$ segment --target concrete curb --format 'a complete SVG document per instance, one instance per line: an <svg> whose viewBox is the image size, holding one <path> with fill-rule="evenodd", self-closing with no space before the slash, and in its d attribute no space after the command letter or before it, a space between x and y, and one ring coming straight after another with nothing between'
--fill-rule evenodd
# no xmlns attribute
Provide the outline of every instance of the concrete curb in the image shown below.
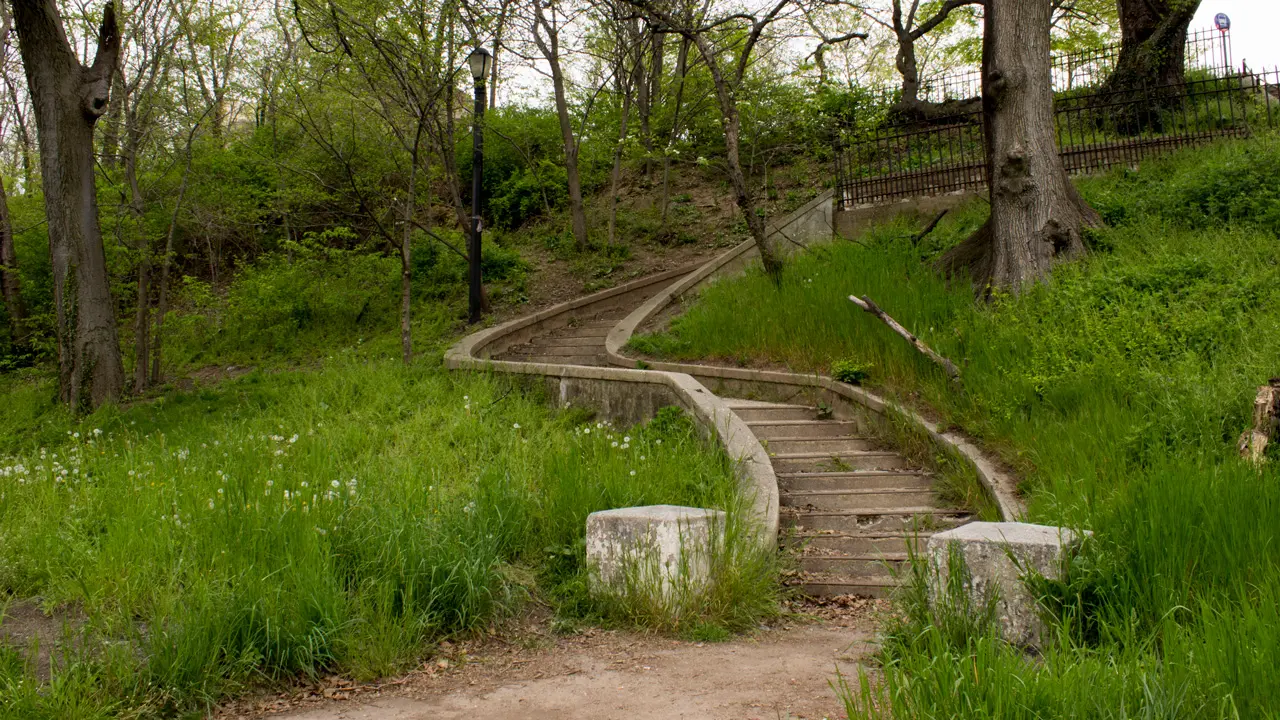
<svg viewBox="0 0 1280 720"><path fill-rule="evenodd" d="M889 401L861 388L838 382L824 376L676 363L649 361L646 365L655 370L687 374L697 378L722 380L805 389L823 390L846 399L876 414L883 415L890 411L904 418L925 432L933 443L957 453L970 464L999 507L1003 520L1016 521L1026 516L1026 508L1017 491L1016 480L1002 471L975 445L961 434L946 430L909 408ZM620 353L637 328L656 315L690 289L713 275L745 251L742 245L710 262L683 280L660 292L619 322L606 338L606 352L609 362L620 367L634 367L637 361Z"/></svg>
<svg viewBox="0 0 1280 720"><path fill-rule="evenodd" d="M495 372L544 377L554 386L550 388L565 404L572 397L586 396L598 401L605 413L626 421L637 421L657 410L657 403L677 404L692 414L698 424L716 438L733 461L744 496L751 501L753 520L759 524L760 540L772 546L776 541L779 523L779 504L777 479L766 451L743 421L718 397L689 375L680 372L501 361L478 355L505 338L536 325L566 321L576 312L686 273L687 269L663 273L548 308L542 311L464 337L445 352L444 363L447 369ZM637 412L638 405L650 412Z"/></svg>

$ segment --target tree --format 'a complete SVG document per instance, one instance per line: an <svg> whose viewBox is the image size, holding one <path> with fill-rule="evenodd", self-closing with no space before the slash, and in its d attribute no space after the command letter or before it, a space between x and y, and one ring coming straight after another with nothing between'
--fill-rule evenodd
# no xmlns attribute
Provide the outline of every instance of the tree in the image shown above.
<svg viewBox="0 0 1280 720"><path fill-rule="evenodd" d="M25 307L22 299L13 229L8 209L7 195L3 175L0 173L0 289L10 326L10 336L14 345L23 345L25 338ZM4 5L0 3L0 73L7 76L12 20ZM4 136L5 113L0 113L0 137ZM19 108L13 107L13 112L17 114Z"/></svg>
<svg viewBox="0 0 1280 720"><path fill-rule="evenodd" d="M1185 81L1186 36L1191 22L1200 4L1200 0L1118 0L1119 19L1121 28L1121 48L1116 67L1107 82L1108 89L1119 91L1141 85L1158 86L1179 85Z"/></svg>
<svg viewBox="0 0 1280 720"><path fill-rule="evenodd" d="M67 39L55 0L12 0L21 56L33 103L38 135L49 234L59 355L60 397L74 410L96 407L118 398L123 391L124 375L98 214L93 136L96 122L107 109L111 82L120 53L121 41L114 4L106 3L98 32L96 54L92 66L83 66Z"/></svg>
<svg viewBox="0 0 1280 720"><path fill-rule="evenodd" d="M578 250L585 250L588 244L587 227L578 160L580 141L575 135L569 111L569 104L566 87L568 82L562 63L562 33L567 20L561 16L554 0L533 0L533 11L532 34L536 45L549 66L553 88L555 105L560 127L564 149L572 230Z"/></svg>
<svg viewBox="0 0 1280 720"><path fill-rule="evenodd" d="M920 97L922 83L920 65L917 55L917 43L926 35L936 30L950 19L953 12L963 7L982 4L983 0L947 0L941 3L927 3L923 6L920 0L909 0L910 4L904 9L904 0L892 0L888 19L883 18L880 13L862 9L863 13L871 20L885 27L892 33L897 46L895 66L902 79L900 100L897 109L899 113L912 117L926 117L936 112L936 104L923 101ZM948 113L953 112L948 105Z"/></svg>
<svg viewBox="0 0 1280 720"><path fill-rule="evenodd" d="M983 75L983 112L987 136L987 169L992 213L983 227L939 259L939 268L948 274L967 271L981 294L1000 288L1017 292L1046 277L1054 263L1084 255L1083 231L1101 224L1100 216L1084 201L1067 176L1056 146L1050 60L1050 3L1040 0L1002 0L987 5L984 22Z"/></svg>
<svg viewBox="0 0 1280 720"><path fill-rule="evenodd" d="M697 48L711 76L721 117L725 141L726 166L737 204L743 215L767 273L777 282L781 277L782 261L775 249L768 243L764 218L759 213L742 167L740 156L741 118L738 106L738 93L752 61L752 56L765 32L770 26L783 17L794 0L779 0L759 14L752 14L746 11L734 12L718 17L710 14L710 2L705 2L698 11L682 18L676 16L653 0L625 0L661 31L677 34L688 39Z"/></svg>

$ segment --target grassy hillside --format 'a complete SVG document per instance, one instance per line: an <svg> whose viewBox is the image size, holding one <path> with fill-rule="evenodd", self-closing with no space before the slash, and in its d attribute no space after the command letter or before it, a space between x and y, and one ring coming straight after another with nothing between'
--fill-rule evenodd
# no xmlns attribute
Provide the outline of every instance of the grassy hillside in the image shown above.
<svg viewBox="0 0 1280 720"><path fill-rule="evenodd" d="M929 263L985 220L986 203L976 202L953 214L917 248L909 242L916 225L905 222L878 228L858 244L841 241L792 262L779 289L758 273L715 285L665 333L635 339L635 348L672 358L710 358L824 371L843 359L869 367L870 385L921 406L980 438L1022 473L1034 520L1093 529L1097 541L1066 582L1054 589L1062 637L1041 662L1031 663L979 632L949 633L917 612L886 650L887 683L855 703L858 714L912 717L1261 717L1280 713L1280 622L1280 474L1275 461L1258 471L1238 460L1233 443L1247 424L1255 388L1280 372L1280 141L1267 137L1196 150L1081 183L1081 189L1110 224L1090 237L1091 256L1056 270L1051 281L1019 297L998 297L990 305L978 304L964 282L948 285L933 273ZM881 324L846 301L849 294L867 295L962 368L964 392L956 392L936 370Z"/></svg>
<svg viewBox="0 0 1280 720"><path fill-rule="evenodd" d="M772 559L735 540L716 562L723 582L707 596L692 598L678 626L643 604L598 601L586 593L583 538L586 514L604 508L661 503L738 509L736 477L720 449L703 443L680 412L664 413L643 428L614 429L575 409L550 410L541 397L495 377L443 371L438 361L452 325L424 308L415 331L423 358L409 368L399 362L396 335L362 326L346 298L360 292L367 275L270 260L237 278L225 298L208 300L204 311L180 317L175 355L217 362L222 376L186 391L173 389L75 420L55 404L53 380L43 371L4 375L0 385L6 408L0 415L0 615L37 619L38 647L17 623L17 643L0 642L0 718L166 717L194 711L248 685L337 672L367 679L412 667L439 639L493 627L532 596L554 607L564 620L632 624L706 638L748 626L773 612L777 578ZM309 307L313 321L299 325L291 319L290 307ZM264 369L226 368L248 360Z"/></svg>

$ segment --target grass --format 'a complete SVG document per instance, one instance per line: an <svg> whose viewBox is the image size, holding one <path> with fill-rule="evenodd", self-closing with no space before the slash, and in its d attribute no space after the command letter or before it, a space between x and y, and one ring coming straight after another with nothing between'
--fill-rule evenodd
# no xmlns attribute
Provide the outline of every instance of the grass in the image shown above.
<svg viewBox="0 0 1280 720"><path fill-rule="evenodd" d="M584 410L550 410L542 398L500 377L446 372L437 363L448 323L423 308L417 330L426 358L407 368L397 360L396 335L384 331L318 357L306 368L262 370L190 392L170 392L76 420L55 407L51 379L37 370L0 379L7 407L0 417L0 610L13 600L34 599L55 617L81 617L46 668L0 645L0 718L144 717L192 714L247 686L333 672L369 679L411 668L439 638L487 630L532 597L552 605L567 622L622 624L703 637L749 628L776 611L776 558L752 545L736 520L743 508L732 466L720 449L701 440L686 417L671 409L647 425L625 430L596 422ZM712 588L686 600L679 615L655 613L652 607L595 597L587 592L584 540L586 515L598 509L661 503L729 510L728 540L715 557Z"/></svg>
<svg viewBox="0 0 1280 720"><path fill-rule="evenodd" d="M635 348L674 359L711 358L827 372L837 360L871 368L864 383L904 402L922 405L973 435L1020 471L1034 521L1093 529L1097 548L1054 593L1059 640L1036 662L978 632L950 640L925 621L904 624L885 652L884 678L866 698L853 689L851 713L871 717L1277 717L1280 709L1275 662L1280 639L1273 621L1280 609L1280 471L1274 461L1258 471L1237 459L1233 443L1248 423L1255 389L1280 370L1280 142L1271 136L1198 149L1079 183L1110 226L1090 236L1090 257L1058 268L1050 281L1022 295L979 305L963 282L949 286L933 273L929 262L985 221L986 205L977 201L953 214L917 248L909 242L915 226L902 222L878 228L858 244L837 243L791 262L778 289L758 272L714 285L664 334L636 338ZM865 294L962 369L964 391L958 394L939 371L845 297Z"/></svg>

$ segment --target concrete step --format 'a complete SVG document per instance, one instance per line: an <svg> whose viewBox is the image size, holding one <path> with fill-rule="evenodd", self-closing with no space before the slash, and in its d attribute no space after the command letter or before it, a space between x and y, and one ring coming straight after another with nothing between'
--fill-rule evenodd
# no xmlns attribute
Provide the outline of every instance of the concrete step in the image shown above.
<svg viewBox="0 0 1280 720"><path fill-rule="evenodd" d="M896 579L887 574L855 580L821 575L812 575L803 574L789 583L799 589L803 594L813 597L831 597L847 595L882 598L888 597L899 584Z"/></svg>
<svg viewBox="0 0 1280 720"><path fill-rule="evenodd" d="M560 335L556 333L545 336L534 337L528 344L537 347L557 347L598 346L603 348L603 335L595 336Z"/></svg>
<svg viewBox="0 0 1280 720"><path fill-rule="evenodd" d="M514 348L508 351L513 353L532 356L578 356L590 354L598 354L603 356L604 346L602 341L591 345L527 345L520 348Z"/></svg>
<svg viewBox="0 0 1280 720"><path fill-rule="evenodd" d="M923 490L908 488L871 488L869 489L851 489L786 492L780 493L780 505L789 507L808 508L825 511L860 510L864 508L878 508L892 512L907 508L932 508L936 502L936 495L931 489Z"/></svg>
<svg viewBox="0 0 1280 720"><path fill-rule="evenodd" d="M604 355L590 355L586 354L575 355L528 354L508 352L496 359L520 362L571 365L600 366L608 364Z"/></svg>
<svg viewBox="0 0 1280 720"><path fill-rule="evenodd" d="M746 421L748 426L758 438L768 440L775 438L807 437L814 438L828 438L857 437L859 433L859 424L853 421L786 420L771 421Z"/></svg>
<svg viewBox="0 0 1280 720"><path fill-rule="evenodd" d="M855 473L779 473L777 476L780 492L796 492L847 489L892 489L907 488L925 491L933 489L934 478L927 474L908 471L899 472L891 471L864 471Z"/></svg>
<svg viewBox="0 0 1280 720"><path fill-rule="evenodd" d="M903 468L909 465L908 461L896 452L876 450L864 451L824 452L770 453L773 469L779 473L804 472L831 472L865 470L879 470Z"/></svg>
<svg viewBox="0 0 1280 720"><path fill-rule="evenodd" d="M812 554L838 554L853 556L883 553L905 555L912 546L918 552L923 552L929 533L916 534L906 533L797 533L784 538L783 546L796 552L801 555Z"/></svg>
<svg viewBox="0 0 1280 720"><path fill-rule="evenodd" d="M907 562L907 554L881 555L873 554L857 556L800 556L799 562L802 572L807 574L820 573L830 577L857 581L864 578L886 576L903 569Z"/></svg>
<svg viewBox="0 0 1280 720"><path fill-rule="evenodd" d="M771 453L781 454L794 453L810 453L814 452L831 453L869 451L878 449L879 444L871 438L855 437L834 438L792 437L790 438L775 438L765 441L766 449Z"/></svg>
<svg viewBox="0 0 1280 720"><path fill-rule="evenodd" d="M769 421L818 420L818 413L815 408L796 405L757 405L748 407L733 407L734 412L743 420L748 422Z"/></svg>
<svg viewBox="0 0 1280 720"><path fill-rule="evenodd" d="M833 532L851 534L868 534L914 532L934 532L953 528L967 523L970 519L969 515L961 511L928 507L911 508L870 508L859 510L838 511L804 512L794 509L784 509L780 516L780 525L804 533Z"/></svg>
<svg viewBox="0 0 1280 720"><path fill-rule="evenodd" d="M613 328L621 318L625 317L626 313L622 312L615 317L611 315L604 315L588 320L580 320L572 323L558 331L574 329L578 330L595 329L605 329L606 331Z"/></svg>

